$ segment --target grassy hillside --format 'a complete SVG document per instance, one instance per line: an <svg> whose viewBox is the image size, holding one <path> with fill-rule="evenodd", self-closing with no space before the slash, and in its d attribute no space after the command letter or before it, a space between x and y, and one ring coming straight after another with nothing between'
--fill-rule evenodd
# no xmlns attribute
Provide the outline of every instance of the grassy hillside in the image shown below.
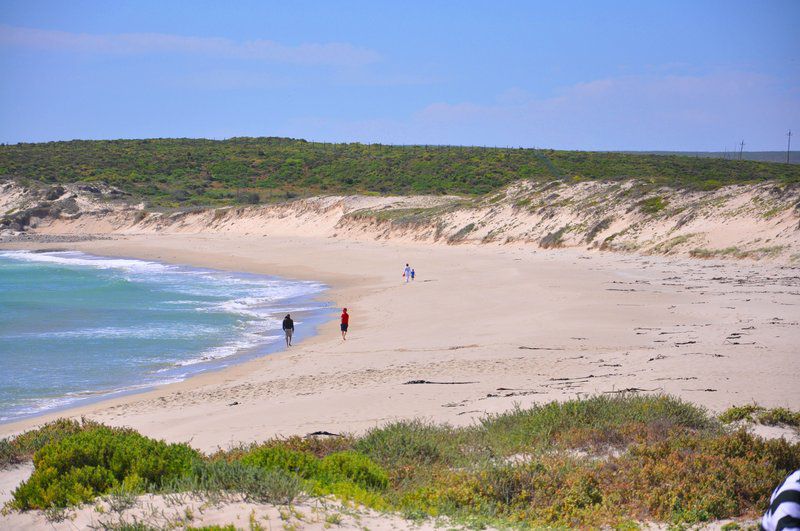
<svg viewBox="0 0 800 531"><path fill-rule="evenodd" d="M683 156L444 146L397 146L317 143L281 138L235 138L223 141L196 139L168 139L59 142L0 146L0 175L46 182L103 181L143 197L155 205L167 206L253 202L320 193L331 194L373 193L384 194L484 194L519 179L550 180L620 179L635 178L654 184L697 189L712 189L730 183L754 182L772 179L790 183L800 182L800 166L759 162L693 158Z"/></svg>

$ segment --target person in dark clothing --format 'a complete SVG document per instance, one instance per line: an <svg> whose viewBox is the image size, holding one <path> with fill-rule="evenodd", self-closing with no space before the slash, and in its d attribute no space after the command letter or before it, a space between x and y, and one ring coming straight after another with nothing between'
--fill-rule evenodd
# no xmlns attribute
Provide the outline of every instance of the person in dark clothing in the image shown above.
<svg viewBox="0 0 800 531"><path fill-rule="evenodd" d="M292 345L292 337L294 330L294 324L291 318L290 314L287 314L283 321L283 325L282 326L285 334L286 346L288 347Z"/></svg>

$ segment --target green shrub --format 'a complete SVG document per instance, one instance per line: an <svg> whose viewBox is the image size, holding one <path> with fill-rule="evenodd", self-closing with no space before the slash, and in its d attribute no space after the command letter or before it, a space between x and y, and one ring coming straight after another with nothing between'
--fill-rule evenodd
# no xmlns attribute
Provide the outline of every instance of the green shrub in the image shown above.
<svg viewBox="0 0 800 531"><path fill-rule="evenodd" d="M311 454L320 458L335 452L351 450L353 446L353 438L349 436L334 437L330 436L310 436L304 437L292 436L290 437L270 440L258 445L246 445L227 450L221 450L208 457L212 460L220 459L229 461L240 459L256 448L279 447L285 449Z"/></svg>
<svg viewBox="0 0 800 531"><path fill-rule="evenodd" d="M378 465L368 457L359 453L350 451L331 454L323 459L321 465L321 470L324 476L328 481L333 482L344 480L352 482L364 488L370 489L385 490L389 482L388 474Z"/></svg>
<svg viewBox="0 0 800 531"><path fill-rule="evenodd" d="M51 468L46 468L36 472L25 482L20 485L14 492L14 505L20 509L44 509L52 506L61 507L78 504L89 501L117 486L119 482L111 471L106 468L94 466L81 466L61 471ZM136 488L142 488L137 480Z"/></svg>
<svg viewBox="0 0 800 531"><path fill-rule="evenodd" d="M46 445L34 454L34 471L30 478L19 486L14 492L13 506L19 509L44 508L53 506L62 507L88 501L117 487L121 486L130 492L139 492L151 484L156 484L188 473L193 465L200 457L196 451L184 444L170 444L145 437L133 431L100 427L76 433Z"/></svg>
<svg viewBox="0 0 800 531"><path fill-rule="evenodd" d="M370 430L366 435L356 442L355 449L369 456L386 467L399 467L411 465L424 466L436 463L451 463L458 457L458 451L452 444L455 438L455 432L449 426L437 426L419 420L401 421Z"/></svg>
<svg viewBox="0 0 800 531"><path fill-rule="evenodd" d="M800 444L791 444L782 439L767 441L742 431L731 434L705 435L681 434L662 441L633 445L628 453L598 461L583 459L564 453L544 454L524 464L498 464L471 470L443 471L428 484L408 491L398 502L407 514L448 515L458 517L469 515L498 519L507 523L523 523L529 526L584 527L612 526L632 518L680 523L689 523L758 514L765 507L772 489L788 473L800 465Z"/></svg>
<svg viewBox="0 0 800 531"><path fill-rule="evenodd" d="M579 430L609 431L633 425L651 425L666 433L673 427L693 430L714 428L715 424L703 409L674 397L662 395L602 395L584 399L579 399L562 402L553 402L524 409L517 408L509 412L488 416L481 421L490 445L502 452L523 450L555 442L565 434ZM630 441L635 434L631 433L624 439Z"/></svg>
<svg viewBox="0 0 800 531"><path fill-rule="evenodd" d="M668 203L666 199L660 196L656 196L644 200L639 203L640 210L647 214L656 214L661 211L665 209Z"/></svg>
<svg viewBox="0 0 800 531"><path fill-rule="evenodd" d="M443 514L460 519L477 516L487 522L493 520L522 527L589 527L585 524L613 523L622 511L616 506L607 502L596 470L599 465L583 463L570 457L553 455L520 465L490 465L477 470L443 473L432 483L408 493L400 502L405 511L413 513L420 510L431 515Z"/></svg>
<svg viewBox="0 0 800 531"><path fill-rule="evenodd" d="M800 413L782 407L769 409L753 404L741 406L732 406L718 416L723 423L729 423L743 420L753 422L757 422L766 425L783 425L797 428L800 427Z"/></svg>
<svg viewBox="0 0 800 531"><path fill-rule="evenodd" d="M684 436L654 444L631 447L630 454L621 457L615 462L617 473L614 481L647 495L642 500L653 517L662 520L684 520L721 519L760 511L766 506L772 489L792 470L800 466L800 444L790 444L784 439L766 441L742 430L733 433L712 437Z"/></svg>
<svg viewBox="0 0 800 531"><path fill-rule="evenodd" d="M47 444L88 429L100 426L98 423L84 419L80 421L68 419L58 419L21 434L13 438L0 440L0 467L23 462L31 459L34 453Z"/></svg>
<svg viewBox="0 0 800 531"><path fill-rule="evenodd" d="M0 439L0 468L21 462L24 460L8 438Z"/></svg>
<svg viewBox="0 0 800 531"><path fill-rule="evenodd" d="M218 492L242 494L246 500L260 503L289 504L297 498L303 489L302 480L295 475L277 468L266 469L238 462L217 461L205 462L199 461L194 464L191 472L164 485L164 489L169 492L196 492L215 496Z"/></svg>
<svg viewBox="0 0 800 531"><path fill-rule="evenodd" d="M241 458L242 464L258 467L267 470L282 470L299 476L305 479L309 479L319 476L320 470L320 461L312 454L305 452L287 449L279 446L266 446L264 447L257 447Z"/></svg>
<svg viewBox="0 0 800 531"><path fill-rule="evenodd" d="M331 484L343 481L354 483L365 488L384 489L388 486L388 476L382 468L365 455L352 451L348 451L333 453L320 460L310 453L288 449L278 446L257 447L241 458L241 463L246 466L255 467L265 470L278 470L286 472L307 480L312 480L320 484Z"/></svg>
<svg viewBox="0 0 800 531"><path fill-rule="evenodd" d="M520 209L527 208L531 205L532 201L531 197L527 197L516 201L514 204L514 208ZM493 197L492 203L498 201L503 198L503 194L498 194L495 199Z"/></svg>
<svg viewBox="0 0 800 531"><path fill-rule="evenodd" d="M253 449L241 458L241 463L246 466L256 467L260 470L289 474L293 477L305 480L305 490L316 496L333 495L341 499L365 505L378 509L383 509L387 507L385 500L378 492L386 489L389 484L388 474L379 466L365 455L351 451L332 453L321 460L310 453L288 449L280 446L267 445Z"/></svg>
<svg viewBox="0 0 800 531"><path fill-rule="evenodd" d="M764 410L765 408L752 404L741 406L732 406L718 416L723 423L728 423L745 420L749 421L753 421L753 415L756 413Z"/></svg>
<svg viewBox="0 0 800 531"><path fill-rule="evenodd" d="M707 179L709 180L700 181L696 186L699 190L704 191L711 191L716 190L722 187L723 183L718 180L714 179Z"/></svg>
<svg viewBox="0 0 800 531"><path fill-rule="evenodd" d="M772 409L766 410L758 416L759 422L766 425L784 425L797 428L800 427L800 412L795 412L785 408L774 408Z"/></svg>

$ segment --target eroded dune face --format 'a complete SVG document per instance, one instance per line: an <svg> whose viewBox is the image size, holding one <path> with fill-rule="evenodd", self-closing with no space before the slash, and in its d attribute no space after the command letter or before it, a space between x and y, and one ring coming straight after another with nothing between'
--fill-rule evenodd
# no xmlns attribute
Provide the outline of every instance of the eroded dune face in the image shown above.
<svg viewBox="0 0 800 531"><path fill-rule="evenodd" d="M300 199L268 206L232 207L153 212L127 202L123 192L107 186L68 185L33 190L8 182L0 188L0 209L7 238L11 231L34 230L42 234L179 233L228 233L232 234L331 237L361 240L394 240L450 244L526 244L544 248L567 247L699 257L768 259L794 263L800 258L800 187L766 183L755 185L736 185L706 192L647 187L634 180L620 182L540 183L521 181L497 193L476 200L450 196L329 196Z"/></svg>

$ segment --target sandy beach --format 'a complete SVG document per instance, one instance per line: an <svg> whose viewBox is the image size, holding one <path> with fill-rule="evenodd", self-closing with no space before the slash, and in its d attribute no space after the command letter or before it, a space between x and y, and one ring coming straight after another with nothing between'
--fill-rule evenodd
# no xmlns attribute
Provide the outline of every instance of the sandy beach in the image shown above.
<svg viewBox="0 0 800 531"><path fill-rule="evenodd" d="M799 408L800 398L795 379L800 372L800 267L749 261L711 261L570 250L544 250L515 245L454 246L397 242L373 242L314 237L287 238L220 234L143 234L64 244L5 244L4 248L67 248L107 256L123 256L222 269L322 281L331 286L324 296L336 307L347 306L352 316L348 341L341 341L335 314L316 336L282 352L150 391L0 426L0 436L9 436L57 417L86 417L171 441L188 441L203 452L277 436L303 435L316 431L359 433L392 420L417 417L461 426L512 407L602 393L632 392L669 393L717 411L738 403ZM406 261L415 266L418 278L407 286L400 275Z"/></svg>

